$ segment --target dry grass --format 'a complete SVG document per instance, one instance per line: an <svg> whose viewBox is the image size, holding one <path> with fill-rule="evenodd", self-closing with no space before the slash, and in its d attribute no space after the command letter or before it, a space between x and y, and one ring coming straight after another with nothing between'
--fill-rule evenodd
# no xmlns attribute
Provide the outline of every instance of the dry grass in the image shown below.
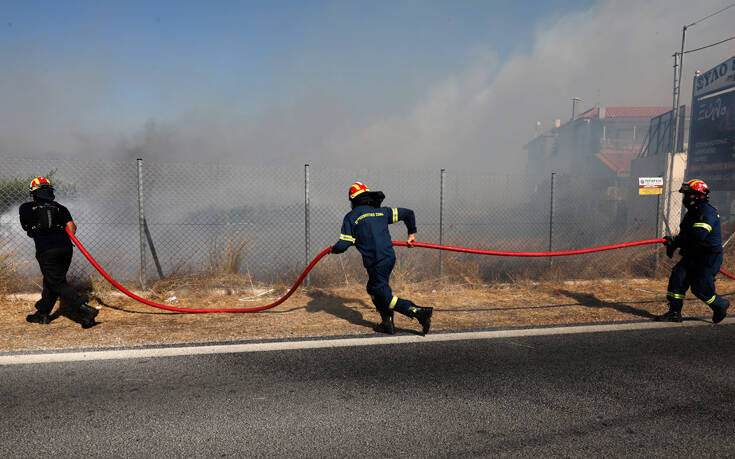
<svg viewBox="0 0 735 459"><path fill-rule="evenodd" d="M38 294L5 294L0 312L0 351L60 348L90 348L155 344L275 339L282 338L373 334L372 326L378 317L361 281L349 281L345 286L344 279L338 287L328 289L312 287L298 290L287 302L271 310L248 314L177 314L148 307L99 285L93 290L100 299L93 301L103 306L98 319L100 324L86 331L65 316L56 317L49 326L25 323L25 315L32 311ZM651 292L665 292L666 279L587 280L543 282L520 279L515 282L487 284L473 281L457 283L428 280L394 283L394 293L417 303L435 307L432 331L474 330L487 328L643 320L666 311L665 297ZM238 281L234 278L210 280L188 278L152 286L150 290L134 292L144 297L164 301L171 292L177 295L177 306L210 308L219 307L252 307L271 303L285 292L285 288L253 284L245 277ZM689 317L710 317L710 309L696 299L686 301L684 312ZM417 333L418 323L398 315L395 322L403 333ZM207 285L231 285L230 291L220 287L207 290L185 288L196 283ZM735 281L720 280L717 288L723 292L735 291Z"/></svg>
<svg viewBox="0 0 735 459"><path fill-rule="evenodd" d="M444 276L441 280L430 274L438 272L438 252L400 249L391 284L396 295L413 300L417 304L435 307L432 331L471 330L487 328L638 320L649 320L651 315L665 312L666 278L673 262L661 254L659 272L653 273L654 246L625 251L626 256L608 257L604 254L554 259L550 268L547 259L492 258L445 253L443 258ZM325 257L311 273L310 286L299 289L287 302L271 310L250 314L179 314L148 307L123 296L96 274L74 285L87 292L93 302L102 306L98 325L86 331L63 313L48 326L29 324L24 320L41 292L35 279L16 279L10 254L0 258L0 295L3 299L0 315L0 351L58 348L99 347L323 336L373 334L372 327L378 316L364 288L367 276L356 250L342 255ZM240 272L248 249L245 240L232 238L222 247L212 249L207 268L199 273L179 266L169 277L134 292L147 299L180 307L213 308L243 308L269 304L282 296L301 272L298 268L274 274L268 284L255 282L250 274ZM695 299L686 303L684 313L689 316L709 317L710 309ZM395 323L406 333L416 333L418 324L398 315ZM720 279L717 290L727 292L735 290L735 281ZM734 243L726 253L726 259L735 259Z"/></svg>
<svg viewBox="0 0 735 459"><path fill-rule="evenodd" d="M11 283L11 279L14 277L16 270L12 258L12 254L0 254L0 294L7 294Z"/></svg>
<svg viewBox="0 0 735 459"><path fill-rule="evenodd" d="M4 251L0 253L0 295L7 294L13 292L20 291L25 288L29 288L29 280L19 278L16 262L16 252L12 251ZM0 247L3 247L2 241L0 241Z"/></svg>

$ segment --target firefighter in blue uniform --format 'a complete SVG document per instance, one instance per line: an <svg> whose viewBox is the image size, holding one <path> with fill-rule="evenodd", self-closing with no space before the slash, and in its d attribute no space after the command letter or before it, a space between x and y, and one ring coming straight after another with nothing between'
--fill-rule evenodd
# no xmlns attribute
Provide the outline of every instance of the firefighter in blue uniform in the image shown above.
<svg viewBox="0 0 735 459"><path fill-rule="evenodd" d="M374 327L374 331L391 334L395 333L393 314L396 311L409 317L418 319L424 334L429 332L433 307L420 307L408 300L394 296L389 283L390 276L396 260L388 225L400 221L404 222L408 231L407 242L410 248L415 240L416 227L414 213L411 209L380 207L385 196L381 191L370 191L366 185L356 181L349 189L349 198L352 209L344 218L340 238L330 251L336 254L344 252L354 244L361 254L369 277L366 289L381 317L381 322Z"/></svg>
<svg viewBox="0 0 735 459"><path fill-rule="evenodd" d="M705 182L695 179L683 184L679 192L683 194L683 203L687 211L680 225L680 233L674 237L666 236L664 243L668 257L672 257L676 249L680 248L681 259L673 268L669 280L667 293L670 311L654 319L659 321L682 322L681 312L686 291L690 287L694 295L708 305L713 311L712 321L717 324L724 319L730 302L716 293L714 281L723 260L720 221L720 217L717 211L708 201L709 189Z"/></svg>

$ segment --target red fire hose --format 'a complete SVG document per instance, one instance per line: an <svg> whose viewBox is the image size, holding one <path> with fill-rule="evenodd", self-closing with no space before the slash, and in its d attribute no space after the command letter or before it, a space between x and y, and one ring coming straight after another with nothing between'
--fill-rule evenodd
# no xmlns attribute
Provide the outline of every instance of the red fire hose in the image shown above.
<svg viewBox="0 0 735 459"><path fill-rule="evenodd" d="M420 247L467 253L498 256L525 257L539 257L562 256L575 255L591 253L650 244L663 243L665 239L650 239L583 249L562 251L542 252L523 252L501 251L475 249L417 242L413 244L416 247ZM402 241L393 241L393 245L398 246L407 246L407 243Z"/></svg>
<svg viewBox="0 0 735 459"><path fill-rule="evenodd" d="M67 233L76 246L105 279L123 293L133 299L152 307L171 311L189 313L242 313L262 311L278 306L291 296L314 266L326 255L331 252L331 246L325 249L314 258L284 296L272 303L262 306L247 308L223 308L211 309L183 308L152 302L132 293L112 278L96 261L67 227ZM498 251L466 248L426 243L416 242L412 246L419 247L467 253L498 256L531 257L565 256L591 253L650 244L663 243L665 239L650 239L603 246L591 248L564 251L544 252L524 252ZM408 246L407 242L401 241L393 241L394 246ZM721 273L734 280L735 276L720 269Z"/></svg>

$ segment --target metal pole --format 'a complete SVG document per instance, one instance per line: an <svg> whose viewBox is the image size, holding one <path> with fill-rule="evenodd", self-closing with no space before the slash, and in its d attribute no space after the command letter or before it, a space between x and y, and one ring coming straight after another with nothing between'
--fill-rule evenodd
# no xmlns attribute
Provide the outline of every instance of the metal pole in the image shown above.
<svg viewBox="0 0 735 459"><path fill-rule="evenodd" d="M153 260L159 276L159 279L163 279L164 275L162 269L152 238L149 228L147 224L147 220L144 219L144 229L146 237L151 253Z"/></svg>
<svg viewBox="0 0 735 459"><path fill-rule="evenodd" d="M572 100L572 112L571 121L574 121L575 113L575 106L577 101L582 101L582 99L577 97L573 97Z"/></svg>
<svg viewBox="0 0 735 459"><path fill-rule="evenodd" d="M138 195L139 226L140 248L140 282L141 288L145 288L145 225L143 191L143 160L139 157L137 160Z"/></svg>
<svg viewBox="0 0 735 459"><path fill-rule="evenodd" d="M669 184L668 189L668 193L666 197L666 220L670 219L673 205L671 197L673 190L673 181L672 181L674 166L674 161L678 143L678 130L679 100L681 89L681 81L683 66L684 51L687 26L682 27L682 34L681 49L679 53L674 52L674 79L672 111L671 122L671 151L670 164L668 170L669 173L667 179ZM678 75L677 72L677 56L679 57L678 68Z"/></svg>
<svg viewBox="0 0 735 459"><path fill-rule="evenodd" d="M678 54L676 51L673 56L674 60L673 71L673 78L672 101L672 111L670 119L670 124L671 152L673 153L675 149L675 140L674 138L676 134L675 129L675 119L677 112L677 97L678 85L677 81L678 77Z"/></svg>
<svg viewBox="0 0 735 459"><path fill-rule="evenodd" d="M443 236L443 227L444 205L445 181L446 173L446 169L441 169L440 174L440 198L439 221L439 244L442 245L444 241ZM443 251L439 250L439 274L440 278L443 278Z"/></svg>
<svg viewBox="0 0 735 459"><path fill-rule="evenodd" d="M684 53L685 41L687 26L683 26L682 35L681 49L679 61L679 65L677 83L676 97L674 118L675 124L673 127L673 140L674 142L672 146L673 151L677 151L678 143L679 105L681 89L682 74L683 70Z"/></svg>
<svg viewBox="0 0 735 459"><path fill-rule="evenodd" d="M677 53L674 54L673 79L672 104L672 110L669 127L670 129L670 151L667 152L669 161L664 178L664 190L666 194L664 204L665 202L665 219L668 221L671 215L671 194L672 192L673 160L675 148L675 117L677 113L677 67L678 69Z"/></svg>
<svg viewBox="0 0 735 459"><path fill-rule="evenodd" d="M310 259L309 260L310 250L310 185L309 164L305 164L304 168L305 190L304 206L305 212L305 266L308 266ZM310 286L310 275L307 274L305 285Z"/></svg>
<svg viewBox="0 0 735 459"><path fill-rule="evenodd" d="M659 238L660 232L659 227L660 229L660 215L661 195L658 195L657 198L656 221L655 228L655 238ZM655 251L655 259L654 272L655 274L658 270L660 258L660 251L658 246L656 246Z"/></svg>
<svg viewBox="0 0 735 459"><path fill-rule="evenodd" d="M555 181L555 177L556 173L551 172L550 195L550 207L549 230L549 240L548 251L551 252L553 245L553 229L554 207L554 199ZM553 263L553 257L549 257L548 262L550 268Z"/></svg>

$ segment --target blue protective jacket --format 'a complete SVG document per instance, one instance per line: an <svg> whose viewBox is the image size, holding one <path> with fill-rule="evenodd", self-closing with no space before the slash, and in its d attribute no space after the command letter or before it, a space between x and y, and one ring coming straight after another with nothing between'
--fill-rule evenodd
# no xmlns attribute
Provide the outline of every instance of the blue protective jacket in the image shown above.
<svg viewBox="0 0 735 459"><path fill-rule="evenodd" d="M389 258L395 258L391 236L387 225L400 221L404 222L410 235L416 233L415 215L411 209L382 207L378 208L367 205L362 205L354 208L344 218L340 236L338 241L332 248L332 253L342 253L354 244L363 257L363 263L365 267L373 266L376 262Z"/></svg>
<svg viewBox="0 0 735 459"><path fill-rule="evenodd" d="M692 209L687 212L680 225L680 232L677 238L677 244L681 249L681 253L683 257L705 255L722 253L722 245L720 221L720 216L715 208L707 202L702 202L697 207Z"/></svg>

